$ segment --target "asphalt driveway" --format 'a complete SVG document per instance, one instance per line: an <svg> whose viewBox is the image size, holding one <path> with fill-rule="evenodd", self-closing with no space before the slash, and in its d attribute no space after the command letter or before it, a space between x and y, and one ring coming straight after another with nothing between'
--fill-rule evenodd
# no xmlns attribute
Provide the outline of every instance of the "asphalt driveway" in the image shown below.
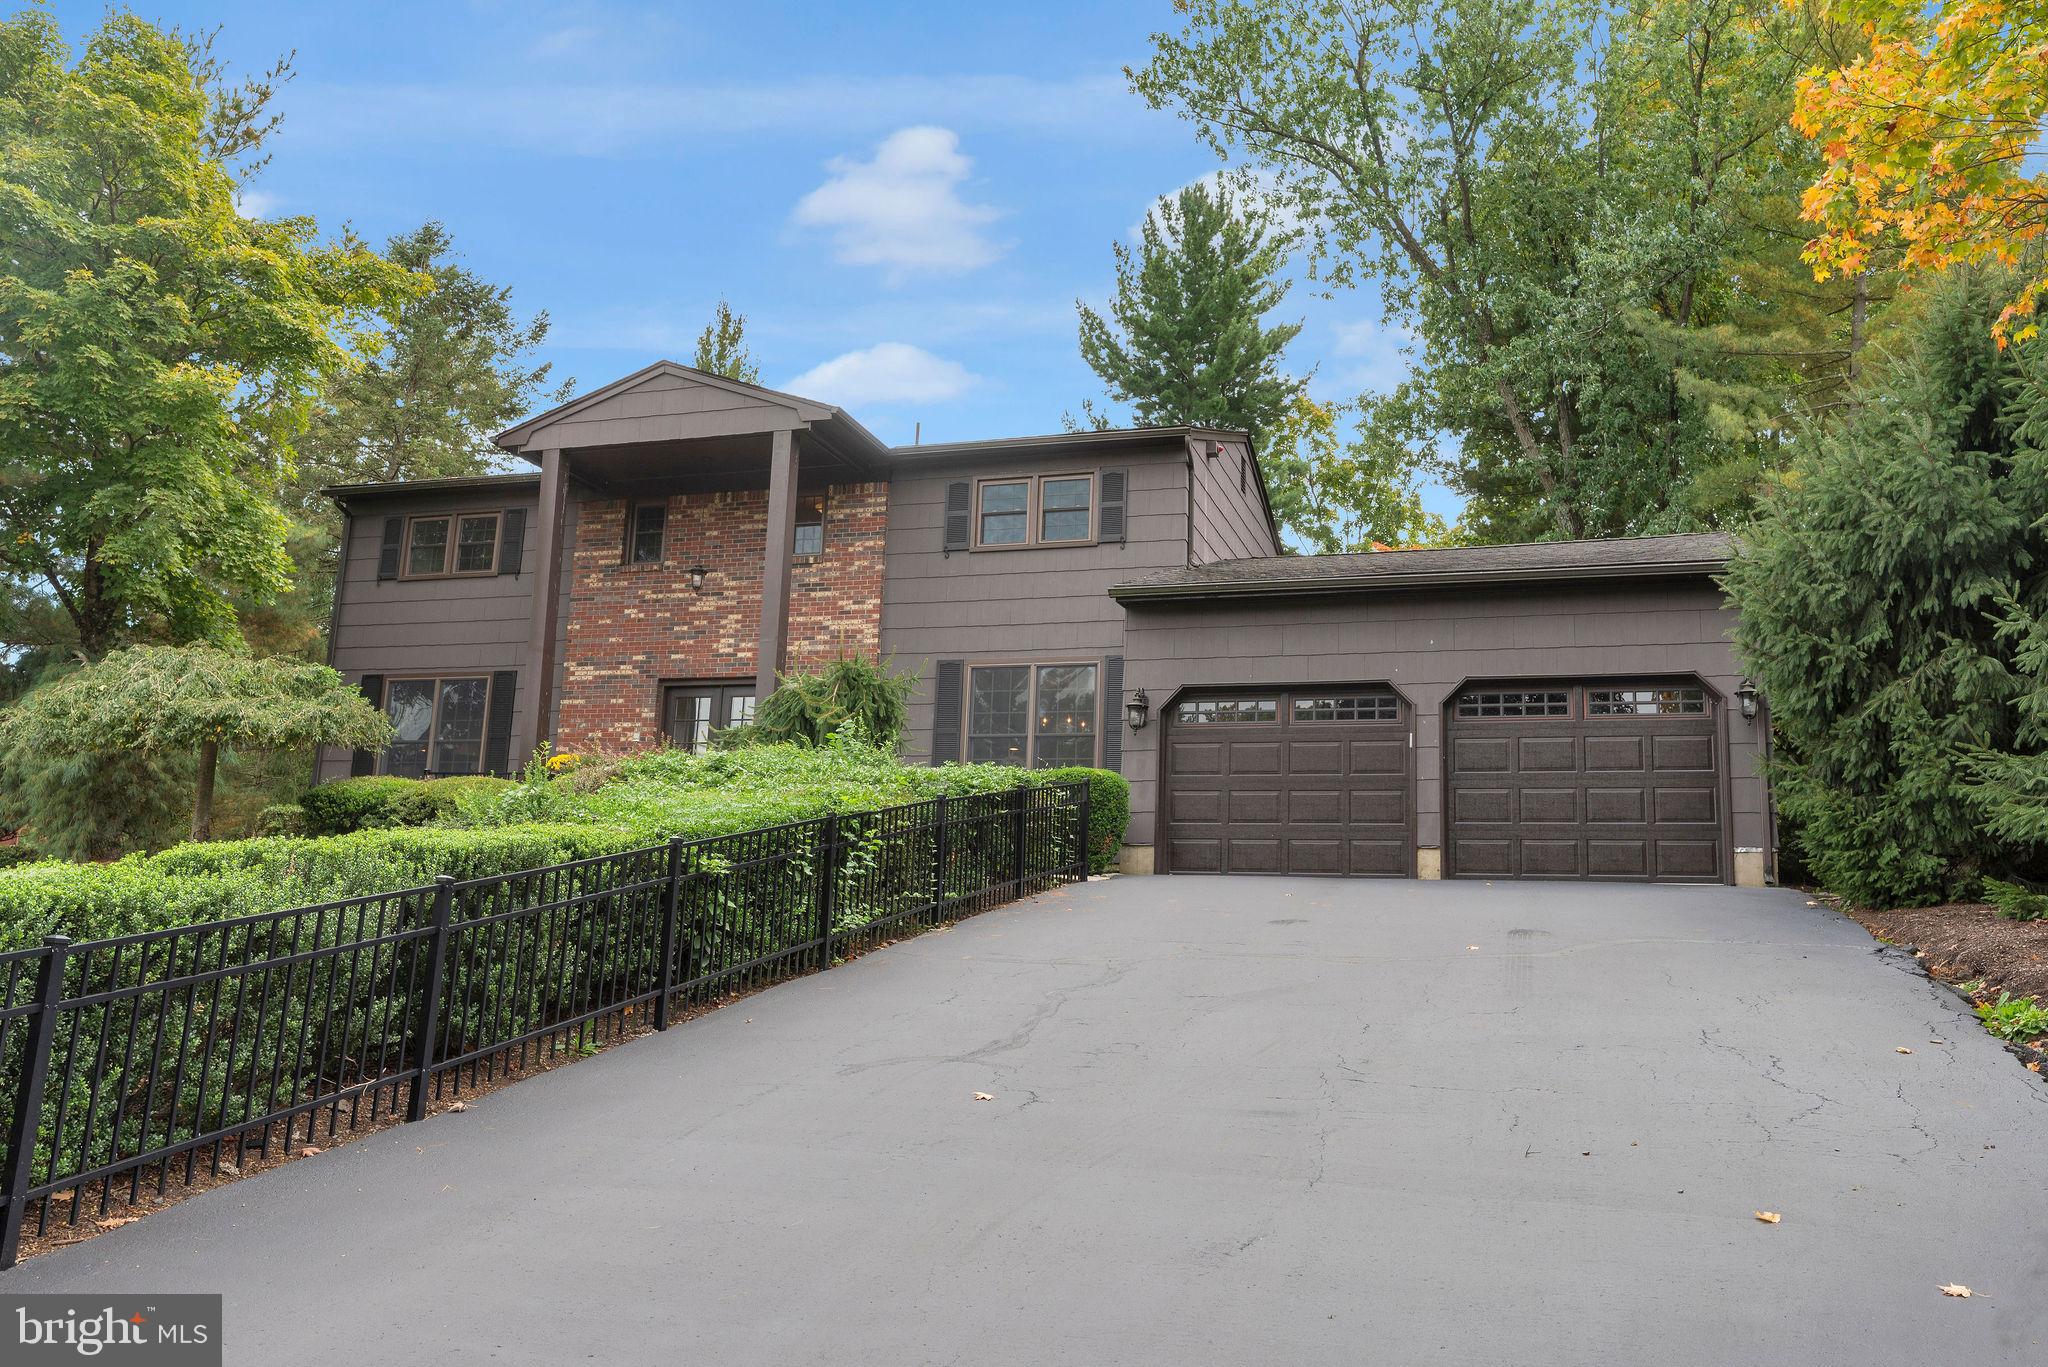
<svg viewBox="0 0 2048 1367"><path fill-rule="evenodd" d="M470 1107L296 1162L30 1263L0 1281L9 1290L225 1291L230 1363L683 1361L700 1364L1707 1363L2048 1362L2048 1084L2021 1069L1942 992L1884 959L1855 925L1779 890L1176 878L1102 880L997 911L494 1094Z"/></svg>

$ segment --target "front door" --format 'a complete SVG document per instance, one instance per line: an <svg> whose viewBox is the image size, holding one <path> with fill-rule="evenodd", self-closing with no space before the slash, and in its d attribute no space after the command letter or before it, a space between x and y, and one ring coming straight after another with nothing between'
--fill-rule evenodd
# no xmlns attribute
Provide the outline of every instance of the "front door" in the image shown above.
<svg viewBox="0 0 2048 1367"><path fill-rule="evenodd" d="M752 721L755 701L753 681L691 683L666 688L663 714L665 736L673 747L692 753L701 753L708 749L712 731Z"/></svg>

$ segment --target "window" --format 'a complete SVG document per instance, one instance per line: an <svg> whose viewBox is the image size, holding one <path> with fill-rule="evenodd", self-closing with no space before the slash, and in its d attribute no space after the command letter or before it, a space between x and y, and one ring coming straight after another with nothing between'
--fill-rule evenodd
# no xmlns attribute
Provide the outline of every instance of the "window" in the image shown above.
<svg viewBox="0 0 2048 1367"><path fill-rule="evenodd" d="M451 574L473 575L490 574L496 570L500 515L494 512L412 518L409 527L405 571L407 577L427 577Z"/></svg>
<svg viewBox="0 0 2048 1367"><path fill-rule="evenodd" d="M1098 707L1098 668L1093 664L979 666L970 670L967 715L967 759L971 762L1017 764L1040 769L1095 762Z"/></svg>
<svg viewBox="0 0 2048 1367"><path fill-rule="evenodd" d="M984 481L978 486L974 544L982 548L1036 545L1086 543L1094 537L1095 475L1077 474Z"/></svg>
<svg viewBox="0 0 2048 1367"><path fill-rule="evenodd" d="M1462 694L1456 703L1456 716L1463 718L1563 717L1569 715L1568 693L1560 690L1516 691L1487 690Z"/></svg>
<svg viewBox="0 0 2048 1367"><path fill-rule="evenodd" d="M1392 721L1398 719L1398 703L1394 694L1378 693L1293 699L1293 721L1298 722L1351 721Z"/></svg>
<svg viewBox="0 0 2048 1367"><path fill-rule="evenodd" d="M397 733L384 755L383 773L415 778L448 774L481 773L489 682L487 677L395 679L386 684L385 709Z"/></svg>
<svg viewBox="0 0 2048 1367"><path fill-rule="evenodd" d="M752 684L729 684L708 683L678 685L668 689L664 703L663 728L669 743L678 749L701 754L709 748L713 731L753 721L755 701Z"/></svg>
<svg viewBox="0 0 2048 1367"><path fill-rule="evenodd" d="M824 550L824 527L825 501L822 496L799 497L797 501L793 553L797 557L817 556Z"/></svg>
<svg viewBox="0 0 2048 1367"><path fill-rule="evenodd" d="M1698 687L1663 687L1655 688L1589 689L1587 711L1589 716L1656 716L1705 715L1708 709L1705 691Z"/></svg>
<svg viewBox="0 0 2048 1367"><path fill-rule="evenodd" d="M1270 723L1278 721L1279 710L1277 699L1239 698L1182 701L1176 708L1175 719L1180 724Z"/></svg>
<svg viewBox="0 0 2048 1367"><path fill-rule="evenodd" d="M628 509L626 559L628 564L657 564L663 559L666 510L666 499L632 503Z"/></svg>

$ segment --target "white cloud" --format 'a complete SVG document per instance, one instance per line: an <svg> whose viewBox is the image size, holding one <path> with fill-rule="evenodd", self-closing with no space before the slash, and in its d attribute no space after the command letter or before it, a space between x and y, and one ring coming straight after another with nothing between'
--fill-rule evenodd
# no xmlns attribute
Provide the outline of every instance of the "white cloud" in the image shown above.
<svg viewBox="0 0 2048 1367"><path fill-rule="evenodd" d="M1161 199L1176 198L1181 191L1198 184L1207 186L1213 192L1227 185L1236 203L1243 207L1259 204L1278 189L1279 182L1271 172L1262 168L1252 169L1224 167L1197 178L1153 200L1143 215L1129 227L1126 240L1136 243L1141 237L1145 221L1157 218ZM1304 222L1289 204L1262 204L1266 208L1271 232L1297 232Z"/></svg>
<svg viewBox="0 0 2048 1367"><path fill-rule="evenodd" d="M262 219L276 216L282 204L280 197L267 191L245 188L237 191L235 200L238 211L246 217Z"/></svg>
<svg viewBox="0 0 2048 1367"><path fill-rule="evenodd" d="M1001 215L992 207L966 204L958 193L973 167L952 130L930 126L915 126L892 133L880 145L871 162L838 157L829 163L830 179L799 201L792 216L795 224L831 231L838 260L847 264L882 266L888 283L898 283L916 273L959 273L991 263L1003 250L984 231Z"/></svg>
<svg viewBox="0 0 2048 1367"><path fill-rule="evenodd" d="M836 356L780 386L784 391L850 408L865 404L942 402L961 396L979 383L979 379L959 363L941 358L912 345L887 342Z"/></svg>

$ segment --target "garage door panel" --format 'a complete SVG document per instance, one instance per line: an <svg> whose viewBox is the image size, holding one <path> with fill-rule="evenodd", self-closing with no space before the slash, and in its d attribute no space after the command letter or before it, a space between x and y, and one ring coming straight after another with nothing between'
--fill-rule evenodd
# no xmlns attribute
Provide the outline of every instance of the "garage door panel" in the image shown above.
<svg viewBox="0 0 2048 1367"><path fill-rule="evenodd" d="M1171 868L1186 872L1223 872L1222 845L1218 840L1184 839L1169 840L1169 855Z"/></svg>
<svg viewBox="0 0 2048 1367"><path fill-rule="evenodd" d="M1405 827L1408 819L1407 790L1373 789L1354 789L1349 792L1349 820L1354 825L1392 825Z"/></svg>
<svg viewBox="0 0 2048 1367"><path fill-rule="evenodd" d="M1347 872L1345 842L1339 838L1315 839L1291 837L1286 842L1288 866L1286 872L1298 874L1343 874Z"/></svg>
<svg viewBox="0 0 2048 1367"><path fill-rule="evenodd" d="M1234 824L1278 824L1282 819L1282 794L1277 788L1238 788L1229 789L1225 806L1226 820Z"/></svg>
<svg viewBox="0 0 2048 1367"><path fill-rule="evenodd" d="M1287 795L1287 818L1290 824L1333 825L1343 822L1344 793L1337 789L1295 789Z"/></svg>
<svg viewBox="0 0 2048 1367"><path fill-rule="evenodd" d="M1224 746L1220 743L1209 743L1177 740L1172 748L1169 760L1169 774L1173 776L1214 776L1223 774Z"/></svg>
<svg viewBox="0 0 2048 1367"><path fill-rule="evenodd" d="M1177 823L1211 823L1222 820L1224 801L1222 791L1214 789L1184 789L1176 785L1169 789L1168 802L1168 820Z"/></svg>
<svg viewBox="0 0 2048 1367"><path fill-rule="evenodd" d="M1233 838L1226 841L1229 872L1276 873L1283 871L1280 863L1281 843L1277 838Z"/></svg>
<svg viewBox="0 0 2048 1367"><path fill-rule="evenodd" d="M1519 817L1524 824L1576 824L1579 818L1579 791L1575 788L1546 788L1522 788Z"/></svg>
<svg viewBox="0 0 2048 1367"><path fill-rule="evenodd" d="M1357 775L1374 775L1398 777L1405 781L1408 769L1409 751L1405 739L1389 740L1357 740L1350 743L1350 773Z"/></svg>
<svg viewBox="0 0 2048 1367"><path fill-rule="evenodd" d="M1722 741L1711 703L1697 685L1652 682L1487 686L1459 696L1447 716L1446 870L1451 876L1716 881L1724 875L1726 804L1718 782Z"/></svg>
<svg viewBox="0 0 2048 1367"><path fill-rule="evenodd" d="M1282 751L1279 741L1249 741L1239 740L1228 747L1228 772L1232 775L1276 775L1283 772L1281 765Z"/></svg>
<svg viewBox="0 0 2048 1367"><path fill-rule="evenodd" d="M1288 773L1296 775L1338 775L1344 772L1345 753L1343 743L1336 740L1299 741L1291 739L1288 743Z"/></svg>
<svg viewBox="0 0 2048 1367"><path fill-rule="evenodd" d="M1350 874L1361 876L1403 877L1409 873L1409 847L1404 835L1400 838L1384 840L1366 840L1354 839L1349 842Z"/></svg>

